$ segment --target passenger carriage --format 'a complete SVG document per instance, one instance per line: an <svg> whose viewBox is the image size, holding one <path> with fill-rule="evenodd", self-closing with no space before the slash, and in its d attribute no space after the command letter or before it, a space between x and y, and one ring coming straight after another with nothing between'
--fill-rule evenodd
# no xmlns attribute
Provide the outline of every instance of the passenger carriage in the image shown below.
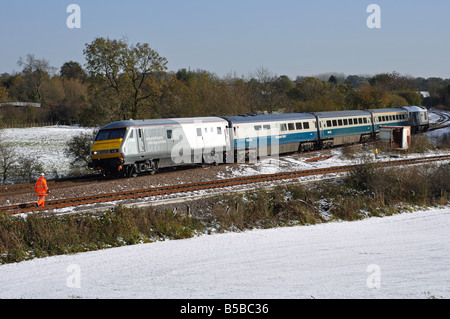
<svg viewBox="0 0 450 319"><path fill-rule="evenodd" d="M228 121L232 138L232 143L237 162L243 162L247 156L250 161L255 160L259 157L314 149L318 137L317 132L316 119L314 115L307 113L293 113L291 114L249 115L243 115L222 117Z"/></svg>
<svg viewBox="0 0 450 319"><path fill-rule="evenodd" d="M355 110L353 111L319 112L314 113L319 123L320 141L321 147L325 148L340 145L368 141L372 135L372 121L370 112Z"/></svg>
<svg viewBox="0 0 450 319"><path fill-rule="evenodd" d="M408 112L402 108L392 108L388 109L371 109L366 111L371 113L373 117L374 133L378 135L380 130L380 126L409 126Z"/></svg>

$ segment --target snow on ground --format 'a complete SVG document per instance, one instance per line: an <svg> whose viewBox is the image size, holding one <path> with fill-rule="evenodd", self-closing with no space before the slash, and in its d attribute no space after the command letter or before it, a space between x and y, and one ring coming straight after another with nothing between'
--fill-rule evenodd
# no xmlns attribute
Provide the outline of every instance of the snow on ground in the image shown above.
<svg viewBox="0 0 450 319"><path fill-rule="evenodd" d="M336 222L311 226L303 226L201 236L195 238L136 245L71 255L51 257L0 266L0 298L225 298L431 298L450 298L450 208L444 208L352 222Z"/></svg>
<svg viewBox="0 0 450 319"><path fill-rule="evenodd" d="M11 143L17 156L21 157L36 158L42 165L46 174L50 178L54 176L56 171L60 177L69 174L72 159L68 158L63 152L66 147L66 143L73 137L82 133L92 132L93 128L85 128L74 126L50 126L48 127L20 128L12 129L6 129L2 130L1 137L3 141L7 141Z"/></svg>

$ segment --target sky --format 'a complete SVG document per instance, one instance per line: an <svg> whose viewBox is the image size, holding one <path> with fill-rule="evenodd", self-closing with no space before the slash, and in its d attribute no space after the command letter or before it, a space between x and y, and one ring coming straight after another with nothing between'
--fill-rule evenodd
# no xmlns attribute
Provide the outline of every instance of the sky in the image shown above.
<svg viewBox="0 0 450 319"><path fill-rule="evenodd" d="M90 43L97 37L116 39L127 38L130 44L147 43L162 56L167 58L169 71L176 71L182 68L207 70L221 77L230 74L237 76L247 76L262 67L279 76L286 75L293 79L297 77L334 72L350 75L371 75L393 71L416 77L435 77L450 78L450 20L448 16L450 1L446 0L317 0L313 1L287 0L131 0L124 1L108 0L0 0L0 73L22 71L16 62L28 54L34 54L36 58L48 60L57 70L67 61L76 61L84 66L86 62L83 53L86 43ZM75 12L67 9L72 3L80 6L79 20L70 19ZM366 12L370 4L377 4L380 10L379 19L373 20L374 11ZM67 19L80 22L80 28L68 28ZM367 19L380 23L379 28L369 28Z"/></svg>

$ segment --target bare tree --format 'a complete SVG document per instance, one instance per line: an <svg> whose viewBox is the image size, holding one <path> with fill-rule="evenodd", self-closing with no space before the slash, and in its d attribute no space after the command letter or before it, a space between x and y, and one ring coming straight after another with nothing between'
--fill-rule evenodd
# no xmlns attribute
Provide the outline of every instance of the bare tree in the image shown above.
<svg viewBox="0 0 450 319"><path fill-rule="evenodd" d="M0 171L2 182L2 184L5 184L11 172L16 161L15 160L15 154L16 156L14 149L11 144L12 143L4 142L0 135Z"/></svg>
<svg viewBox="0 0 450 319"><path fill-rule="evenodd" d="M22 72L25 78L29 80L36 94L39 101L42 99L42 92L41 88L44 81L49 79L50 75L56 71L56 68L50 66L49 61L44 59L36 59L33 54L27 54L25 61L22 57L17 61L18 66L23 67Z"/></svg>
<svg viewBox="0 0 450 319"><path fill-rule="evenodd" d="M84 52L87 61L86 68L89 72L92 79L106 83L112 89L116 96L119 103L118 109L121 114L122 119L131 117L136 118L139 113L139 109L146 100L153 97L157 98L160 94L162 78L167 68L167 62L166 58L162 57L146 43L143 44L129 45L126 39L118 40L113 40L101 38L97 38L91 43L86 45Z"/></svg>

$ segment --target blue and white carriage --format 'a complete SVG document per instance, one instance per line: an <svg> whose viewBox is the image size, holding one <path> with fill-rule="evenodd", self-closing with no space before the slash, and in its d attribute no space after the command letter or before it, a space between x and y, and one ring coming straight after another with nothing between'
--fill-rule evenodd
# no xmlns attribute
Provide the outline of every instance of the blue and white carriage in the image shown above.
<svg viewBox="0 0 450 319"><path fill-rule="evenodd" d="M241 162L245 160L246 156L251 160L264 156L294 152L301 150L310 150L314 149L318 136L316 118L313 114L305 113L292 113L288 114L252 115L245 115L222 117L229 122L230 133L233 139L232 143L237 162Z"/></svg>
<svg viewBox="0 0 450 319"><path fill-rule="evenodd" d="M320 145L324 148L338 145L368 141L372 135L372 121L371 114L366 111L352 110L354 111L319 112L314 113L319 123L320 141Z"/></svg>

